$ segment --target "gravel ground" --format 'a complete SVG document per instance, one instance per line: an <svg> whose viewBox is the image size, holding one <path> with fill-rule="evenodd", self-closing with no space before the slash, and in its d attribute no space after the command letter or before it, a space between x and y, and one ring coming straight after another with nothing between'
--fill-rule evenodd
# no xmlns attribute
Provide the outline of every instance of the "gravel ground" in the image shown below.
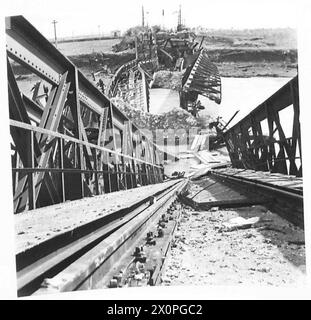
<svg viewBox="0 0 311 320"><path fill-rule="evenodd" d="M260 285L283 286L294 286L304 284L306 278L305 261L304 231L261 206L253 206L244 208L222 210L196 211L189 207L184 207L180 222L175 235L175 242L171 249L162 278L162 285ZM247 218L259 217L259 222L251 228L229 231L224 226L230 219L238 217Z"/></svg>
<svg viewBox="0 0 311 320"><path fill-rule="evenodd" d="M176 183L176 181L169 181L163 183L141 187L124 191L120 191L88 198L58 204L25 212L15 215L16 249L16 254L57 235L74 229L93 220L98 219L117 210L127 207L155 193Z"/></svg>

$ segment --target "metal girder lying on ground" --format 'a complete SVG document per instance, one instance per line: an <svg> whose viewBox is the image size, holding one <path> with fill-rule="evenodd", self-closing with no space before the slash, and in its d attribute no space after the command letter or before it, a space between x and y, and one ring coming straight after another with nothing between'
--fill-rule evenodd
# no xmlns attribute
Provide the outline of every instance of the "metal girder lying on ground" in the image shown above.
<svg viewBox="0 0 311 320"><path fill-rule="evenodd" d="M26 20L21 16L6 18L6 31L8 63L8 79L10 122L12 141L12 166L14 205L14 213L61 202L148 184L161 182L163 174L157 147L143 135L135 125L102 93L65 57ZM21 93L14 74L18 64L38 77L35 81L32 96L28 97L27 92ZM157 153L157 157L151 156Z"/></svg>
<svg viewBox="0 0 311 320"><path fill-rule="evenodd" d="M197 53L197 57L191 65L187 68L182 80L182 88L184 92L195 92L204 96L220 104L221 100L221 80L218 71L217 67L210 61L206 52L203 48Z"/></svg>
<svg viewBox="0 0 311 320"><path fill-rule="evenodd" d="M296 76L270 97L251 112L244 118L223 134L231 160L233 166L237 168L244 168L264 171L268 171L291 175L302 176L301 130L300 132L299 107L298 80L298 76Z"/></svg>

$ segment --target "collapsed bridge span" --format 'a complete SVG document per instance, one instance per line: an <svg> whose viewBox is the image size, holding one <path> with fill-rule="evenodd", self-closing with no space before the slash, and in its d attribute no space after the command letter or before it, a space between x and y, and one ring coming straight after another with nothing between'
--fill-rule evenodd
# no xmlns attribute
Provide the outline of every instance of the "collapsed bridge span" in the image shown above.
<svg viewBox="0 0 311 320"><path fill-rule="evenodd" d="M163 171L165 155L147 136L118 109L113 100L119 93L123 100L130 99L124 84L147 90L158 61L152 56L139 58L121 67L112 79L107 95L99 90L65 57L24 18L17 16L6 19L8 84L11 143L12 177L16 247L17 294L21 296L90 289L151 286L172 283L184 283L184 276L193 279L197 261L204 261L204 269L194 278L216 281L224 275L240 275L239 284L249 277L258 284L271 283L273 277L276 284L293 282L304 274L304 230L301 139L299 114L298 77L294 78L240 121L230 128L231 120L217 131L214 147L225 144L231 161L224 161L220 153L204 149L207 135L197 135L192 142L192 152L185 152L184 158L196 158L200 162L193 175L180 171L168 178ZM183 90L192 97L200 93L217 102L221 101L221 83L217 68L210 63L204 50L198 50L187 63L183 81ZM17 63L33 73L31 97L23 88L15 72ZM148 110L148 99L146 94L142 105L136 98L131 103ZM286 124L283 111L291 110L292 121ZM168 261L173 257L180 261L167 267ZM177 44L173 50L164 51L171 55L179 48ZM185 44L185 50L195 50ZM186 144L191 145L188 135ZM187 97L186 102L195 102ZM172 277L171 270L177 271Z"/></svg>

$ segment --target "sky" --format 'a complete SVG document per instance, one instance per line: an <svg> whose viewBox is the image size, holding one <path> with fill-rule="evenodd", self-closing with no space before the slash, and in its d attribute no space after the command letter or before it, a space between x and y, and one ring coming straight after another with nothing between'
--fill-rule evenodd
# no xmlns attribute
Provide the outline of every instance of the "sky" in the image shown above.
<svg viewBox="0 0 311 320"><path fill-rule="evenodd" d="M141 24L141 9L143 4L145 11L145 18L149 25L162 24L169 28L176 27L178 16L177 12L180 4L182 8L182 16L187 26L192 27L200 26L208 28L234 28L238 29L249 28L266 28L289 27L296 28L298 19L297 15L298 3L304 1L296 0L295 2L287 0L195 0L188 1L182 0L116 0L112 1L102 0L90 0L86 1L76 0L4 0L4 15L24 15L46 38L53 38L54 34L52 20L57 20L57 33L59 37L75 36L89 34L107 33L114 29L124 31L130 27ZM162 10L164 10L164 21L162 15Z"/></svg>

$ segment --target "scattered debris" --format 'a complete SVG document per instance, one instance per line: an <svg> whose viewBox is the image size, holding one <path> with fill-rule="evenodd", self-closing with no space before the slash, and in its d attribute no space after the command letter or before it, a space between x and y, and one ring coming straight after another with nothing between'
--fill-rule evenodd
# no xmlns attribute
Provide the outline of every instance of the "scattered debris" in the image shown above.
<svg viewBox="0 0 311 320"><path fill-rule="evenodd" d="M304 284L306 279L305 263L304 231L278 216L261 205L232 209L220 209L213 211L196 210L188 205L183 204L183 210L178 229L175 235L174 244L171 248L163 275L165 280L162 284L167 286L186 285L267 285L279 286ZM197 185L191 184L189 190L190 194L198 191ZM276 229L283 232L267 232ZM238 232L223 232L229 230Z"/></svg>
<svg viewBox="0 0 311 320"><path fill-rule="evenodd" d="M246 219L242 217L231 218L228 222L224 222L222 231L227 231L225 232L241 229L247 229L252 227L257 223L259 222L260 218L258 217L254 217L247 219ZM213 210L216 211L218 210Z"/></svg>

